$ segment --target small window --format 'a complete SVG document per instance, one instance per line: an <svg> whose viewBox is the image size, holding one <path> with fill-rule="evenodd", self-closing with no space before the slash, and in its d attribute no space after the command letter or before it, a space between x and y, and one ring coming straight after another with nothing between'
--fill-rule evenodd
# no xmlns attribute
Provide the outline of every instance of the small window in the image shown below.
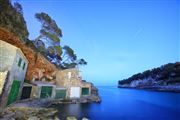
<svg viewBox="0 0 180 120"><path fill-rule="evenodd" d="M19 68L21 66L22 58L19 58L18 64Z"/></svg>
<svg viewBox="0 0 180 120"><path fill-rule="evenodd" d="M25 69L26 63L24 61L23 67L23 71Z"/></svg>

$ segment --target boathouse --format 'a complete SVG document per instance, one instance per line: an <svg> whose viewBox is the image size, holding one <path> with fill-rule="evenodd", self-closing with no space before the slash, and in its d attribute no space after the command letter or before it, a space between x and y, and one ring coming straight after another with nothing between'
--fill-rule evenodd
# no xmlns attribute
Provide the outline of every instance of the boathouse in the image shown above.
<svg viewBox="0 0 180 120"><path fill-rule="evenodd" d="M28 60L27 59L21 50L21 49L18 48L8 43L1 40L0 41L0 111L7 105L8 105L14 102L18 99L20 99L21 91L26 73L27 68L28 64Z"/></svg>
<svg viewBox="0 0 180 120"><path fill-rule="evenodd" d="M57 86L63 87L67 88L67 98L79 98L81 97L90 95L91 91L91 84L84 81L83 81L78 68L70 68L72 69L61 70L56 73L56 82Z"/></svg>
<svg viewBox="0 0 180 120"><path fill-rule="evenodd" d="M51 83L45 82L37 81L32 83L34 85L36 85L32 88L31 97L34 98L54 98L55 96L56 85L55 85Z"/></svg>
<svg viewBox="0 0 180 120"><path fill-rule="evenodd" d="M56 74L56 82L57 86L63 87L67 88L67 98L80 98L81 94L81 78L79 74L79 70L76 68L70 68L72 69L67 69L58 71Z"/></svg>

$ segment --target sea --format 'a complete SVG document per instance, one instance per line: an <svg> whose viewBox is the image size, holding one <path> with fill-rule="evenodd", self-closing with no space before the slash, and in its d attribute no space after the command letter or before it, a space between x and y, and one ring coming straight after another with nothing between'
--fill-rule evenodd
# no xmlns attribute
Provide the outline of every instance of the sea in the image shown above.
<svg viewBox="0 0 180 120"><path fill-rule="evenodd" d="M92 103L70 104L60 104L52 106L58 109L58 117L62 120L66 120L67 116L73 116L80 120L84 117L85 117L91 120L180 120L180 93L164 92L160 92L144 90L130 89L121 88L113 87L106 87L102 86L104 87L98 87L100 98L101 96L102 102L100 103Z"/></svg>

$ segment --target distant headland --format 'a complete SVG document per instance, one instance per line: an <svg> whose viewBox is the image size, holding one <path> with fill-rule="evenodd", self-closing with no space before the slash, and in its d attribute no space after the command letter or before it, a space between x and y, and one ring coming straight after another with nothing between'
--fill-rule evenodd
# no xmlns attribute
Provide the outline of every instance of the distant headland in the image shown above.
<svg viewBox="0 0 180 120"><path fill-rule="evenodd" d="M142 73L139 73L132 76L127 79L121 80L118 83L118 87L121 88L131 88L144 89L160 91L178 92L180 92L180 62L175 62L177 63L171 63L160 66L162 67L155 68L151 70L147 70Z"/></svg>

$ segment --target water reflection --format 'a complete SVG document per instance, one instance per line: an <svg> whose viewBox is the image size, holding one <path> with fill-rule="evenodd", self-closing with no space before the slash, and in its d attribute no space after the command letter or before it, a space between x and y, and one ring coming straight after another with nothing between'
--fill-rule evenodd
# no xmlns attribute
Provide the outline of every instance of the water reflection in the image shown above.
<svg viewBox="0 0 180 120"><path fill-rule="evenodd" d="M91 107L90 103L85 103L87 104L60 104L55 106L55 104L53 107L57 108L59 112L58 117L62 119L66 119L67 116L74 116L79 119L82 119L84 117L88 118L89 114L88 115L90 108L91 110L90 106Z"/></svg>

